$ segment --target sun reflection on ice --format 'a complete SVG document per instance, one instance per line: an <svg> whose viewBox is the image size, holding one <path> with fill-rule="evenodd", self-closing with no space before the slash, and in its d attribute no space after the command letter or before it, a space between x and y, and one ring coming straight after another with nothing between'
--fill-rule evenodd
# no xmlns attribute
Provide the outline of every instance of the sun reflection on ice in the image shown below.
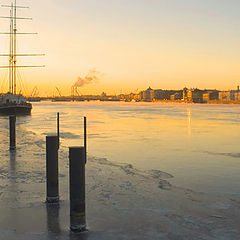
<svg viewBox="0 0 240 240"><path fill-rule="evenodd" d="M187 109L188 123L188 135L191 135L191 110L189 109Z"/></svg>

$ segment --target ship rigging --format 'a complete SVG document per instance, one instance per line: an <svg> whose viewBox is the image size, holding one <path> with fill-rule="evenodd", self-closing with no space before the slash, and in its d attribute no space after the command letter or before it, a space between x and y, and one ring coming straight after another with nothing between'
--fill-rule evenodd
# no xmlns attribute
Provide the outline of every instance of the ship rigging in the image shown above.
<svg viewBox="0 0 240 240"><path fill-rule="evenodd" d="M17 20L32 20L32 18L20 17L17 16L17 10L22 9L29 8L29 7L17 5L17 1L15 0L9 5L1 5L5 8L10 8L10 16L8 17L4 16L0 18L9 19L10 21L10 28L9 32L0 32L1 35L9 35L9 53L0 54L1 57L8 57L9 61L8 65L4 66L0 66L2 68L8 69L8 94L1 94L0 105L0 113L9 114L31 114L32 105L26 102L26 98L20 94L21 90L17 95L17 68L25 68L46 67L43 65L35 65L31 66L27 65L17 65L17 57L41 56L43 56L46 54L33 54L29 53L25 54L22 53L18 54L17 51L17 34L26 35L38 34L36 33L17 32Z"/></svg>

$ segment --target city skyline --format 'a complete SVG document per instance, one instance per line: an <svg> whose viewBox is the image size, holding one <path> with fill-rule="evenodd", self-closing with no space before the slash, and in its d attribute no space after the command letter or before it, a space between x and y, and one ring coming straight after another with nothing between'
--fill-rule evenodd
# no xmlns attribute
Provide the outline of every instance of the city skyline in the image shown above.
<svg viewBox="0 0 240 240"><path fill-rule="evenodd" d="M52 100L55 101L85 101L85 100L89 101L93 100L94 101L98 100L105 101L124 101L128 102L133 100L134 101L159 101L188 102L209 103L209 100L219 100L218 103L222 103L231 102L239 103L240 97L240 88L239 84L235 89L228 89L220 90L216 88L212 89L187 88L186 86L181 89L160 89L162 88L152 89L150 86L146 89L142 89L135 92L125 93L111 94L104 92L100 94L82 94L78 91L84 79L79 78L79 79L71 89L71 94L67 95L62 95L61 91L57 87L53 93L53 94L45 96L41 95L38 88L34 88L31 95L27 96L30 101Z"/></svg>
<svg viewBox="0 0 240 240"><path fill-rule="evenodd" d="M238 44L240 37L237 28L240 23L240 18L237 10L240 5L237 1L200 1L177 0L169 2L163 1L112 1L104 0L100 3L95 1L49 1L33 2L25 0L19 1L20 4L30 6L30 10L19 10L19 16L34 17L32 22L18 22L19 30L38 32L39 36L33 36L29 38L19 37L18 46L18 51L23 53L34 52L42 52L47 54L43 59L19 59L19 63L42 63L46 65L46 69L35 69L19 70L29 94L36 85L43 95L50 95L54 88L58 87L64 95L69 95L73 84L77 81L78 77L84 77L90 69L94 68L101 73L99 81L83 86L81 90L81 94L100 94L104 91L110 94L116 94L128 92L134 92L138 89L146 89L149 85L153 88L173 89L181 89L184 85L193 88L213 88L217 86L219 90L230 89L237 85L240 78L239 65L240 50ZM8 39L5 35L0 37L0 53L8 53ZM1 19L1 32L7 31L9 24L7 19ZM0 70L1 83L5 80L6 70ZM8 9L0 8L0 16L8 15ZM7 59L0 59L1 64L7 63ZM8 0L3 0L0 4L7 4Z"/></svg>

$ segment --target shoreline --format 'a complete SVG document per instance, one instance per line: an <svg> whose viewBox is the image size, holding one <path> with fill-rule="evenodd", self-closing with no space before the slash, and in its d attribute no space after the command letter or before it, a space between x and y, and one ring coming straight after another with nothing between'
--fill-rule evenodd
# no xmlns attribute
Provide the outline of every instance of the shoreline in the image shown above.
<svg viewBox="0 0 240 240"><path fill-rule="evenodd" d="M174 100L176 101L170 100L163 100L145 101L118 101L112 100L114 101L109 100L103 101L98 100L94 100L74 101L52 101L48 99L47 100L35 101L29 101L32 103L40 103L44 102L53 103L84 103L88 102L113 103L153 103L169 103L186 104L190 104L211 105L215 104L218 105L240 105L240 101L227 101L215 100L211 100L207 102L187 102L180 100Z"/></svg>

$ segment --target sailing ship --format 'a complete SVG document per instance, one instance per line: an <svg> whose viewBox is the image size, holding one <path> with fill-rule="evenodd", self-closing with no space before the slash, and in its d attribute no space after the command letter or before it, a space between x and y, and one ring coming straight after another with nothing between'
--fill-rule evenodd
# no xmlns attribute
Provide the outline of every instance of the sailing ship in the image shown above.
<svg viewBox="0 0 240 240"><path fill-rule="evenodd" d="M34 56L42 56L45 54L17 54L16 48L17 46L17 34L37 34L35 33L25 33L17 31L17 19L26 20L32 20L31 18L19 17L17 15L17 10L21 8L29 8L24 6L18 6L16 0L9 5L2 5L2 7L10 8L10 17L0 17L1 18L6 18L10 20L10 31L5 33L0 33L1 34L5 34L9 35L10 42L9 53L7 54L0 54L0 56L9 58L9 64L6 66L0 66L0 68L8 68L8 92L4 94L0 94L0 114L13 115L27 115L31 114L32 107L31 103L27 102L27 98L21 94L21 89L17 94L18 89L17 88L17 72L18 68L37 67L45 67L43 66L23 66L17 65L17 57Z"/></svg>

